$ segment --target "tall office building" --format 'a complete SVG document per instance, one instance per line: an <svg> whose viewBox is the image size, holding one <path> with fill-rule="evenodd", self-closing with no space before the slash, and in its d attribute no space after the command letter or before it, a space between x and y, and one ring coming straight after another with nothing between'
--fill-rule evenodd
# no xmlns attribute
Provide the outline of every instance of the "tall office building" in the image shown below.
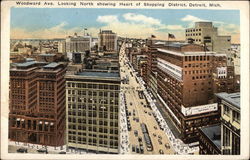
<svg viewBox="0 0 250 160"><path fill-rule="evenodd" d="M190 39L191 38L193 39L195 44L204 44L204 40L208 42L206 44L207 48L211 51L214 51L220 53L230 53L231 49L231 36L223 36L219 35L217 27L214 27L212 22L196 22L194 28L190 28L186 29L186 40Z"/></svg>
<svg viewBox="0 0 250 160"><path fill-rule="evenodd" d="M100 30L99 34L98 35L98 44L99 50L104 51L116 51L117 49L117 34L113 32L110 30Z"/></svg>
<svg viewBox="0 0 250 160"><path fill-rule="evenodd" d="M227 155L239 155L240 153L240 93L238 92L236 93L229 93L231 94L225 93L219 93L215 95L218 97L218 104L221 108L221 153Z"/></svg>
<svg viewBox="0 0 250 160"><path fill-rule="evenodd" d="M72 75L66 75L66 94L67 116L67 134L66 138L67 146L70 147L76 148L102 153L119 153L119 103L120 81L120 76L118 72L114 72L100 71L88 70L90 71L85 71Z"/></svg>
<svg viewBox="0 0 250 160"><path fill-rule="evenodd" d="M225 54L218 54L214 52L204 52L203 46L197 44L179 43L174 43L158 46L152 45L149 50L149 58L151 54L152 59L148 61L148 72L148 76L155 75L157 89L156 94L163 106L163 110L169 115L184 142L190 142L197 141L198 127L204 126L215 123L219 123L219 109L216 103L213 102L213 94L224 91L231 92L233 91L233 73L227 68L227 59ZM148 83L150 83L149 79Z"/></svg>
<svg viewBox="0 0 250 160"><path fill-rule="evenodd" d="M76 32L74 35L75 36L68 36L66 39L66 51L67 53L78 52L84 52L88 50L90 51L91 49L91 37L89 36L78 36Z"/></svg>
<svg viewBox="0 0 250 160"><path fill-rule="evenodd" d="M10 99L9 126L9 136L10 140L28 143L38 144L52 146L60 146L64 144L65 120L65 83L64 76L66 72L66 68L64 64L52 63L45 65L43 63L39 63L35 61L28 62L16 64L16 67L10 70Z"/></svg>

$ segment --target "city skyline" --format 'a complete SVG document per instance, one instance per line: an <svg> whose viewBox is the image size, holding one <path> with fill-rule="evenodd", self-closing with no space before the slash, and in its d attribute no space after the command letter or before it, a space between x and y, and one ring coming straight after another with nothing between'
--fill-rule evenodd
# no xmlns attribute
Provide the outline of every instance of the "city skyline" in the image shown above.
<svg viewBox="0 0 250 160"><path fill-rule="evenodd" d="M174 34L177 40L185 40L184 31L187 28L193 27L195 22L200 21L211 21L218 28L220 35L232 35L232 43L239 43L240 36L239 27L240 23L239 16L239 11L235 10L213 10L215 11L207 10L156 10L142 9L138 10L132 9L127 9L123 10L119 9L80 9L58 8L40 8L42 9L34 8L13 8L11 11L11 39L32 38L64 38L69 35L73 35L73 33L83 34L84 27L88 29L87 32L96 37L100 29L109 29L115 31L120 36L126 37L145 38L149 37L152 34L156 35L157 39L167 39L167 34L170 33ZM37 17L39 17L40 21L37 21Z"/></svg>

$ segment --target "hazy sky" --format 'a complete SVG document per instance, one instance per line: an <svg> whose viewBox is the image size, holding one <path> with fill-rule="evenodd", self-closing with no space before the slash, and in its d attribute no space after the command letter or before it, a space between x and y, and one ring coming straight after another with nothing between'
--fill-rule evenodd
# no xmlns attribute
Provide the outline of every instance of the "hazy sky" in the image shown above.
<svg viewBox="0 0 250 160"><path fill-rule="evenodd" d="M77 9L63 8L11 8L11 38L63 38L76 32L80 35L83 34L83 28L88 28L87 32L96 37L100 29L110 29L122 36L141 38L146 38L154 34L159 39L167 39L167 33L175 34L176 39L184 39L185 28L193 27L195 21L212 21L219 31L220 35L232 35L232 42L239 42L239 30L240 24L239 11L235 10L192 10L162 9L155 10L151 9L91 9L81 8Z"/></svg>

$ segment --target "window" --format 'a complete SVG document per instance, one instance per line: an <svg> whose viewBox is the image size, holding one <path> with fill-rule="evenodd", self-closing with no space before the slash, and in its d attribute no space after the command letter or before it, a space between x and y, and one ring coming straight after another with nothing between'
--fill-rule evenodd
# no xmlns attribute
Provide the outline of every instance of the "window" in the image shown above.
<svg viewBox="0 0 250 160"><path fill-rule="evenodd" d="M238 112L234 111L233 112L233 121L235 121L239 123L240 123L240 114Z"/></svg>
<svg viewBox="0 0 250 160"><path fill-rule="evenodd" d="M229 108L229 107L225 105L224 106L224 113L225 115L229 115L229 111L230 113Z"/></svg>

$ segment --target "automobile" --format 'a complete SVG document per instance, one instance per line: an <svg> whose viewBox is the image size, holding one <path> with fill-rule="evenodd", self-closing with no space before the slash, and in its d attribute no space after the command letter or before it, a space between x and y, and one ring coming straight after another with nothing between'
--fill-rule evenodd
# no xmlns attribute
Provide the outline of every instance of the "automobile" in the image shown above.
<svg viewBox="0 0 250 160"><path fill-rule="evenodd" d="M158 141L161 146L162 142L159 138L158 140Z"/></svg>
<svg viewBox="0 0 250 160"><path fill-rule="evenodd" d="M156 135L157 134L153 133L153 136L156 137Z"/></svg>
<svg viewBox="0 0 250 160"><path fill-rule="evenodd" d="M154 129L157 130L157 126L154 126Z"/></svg>
<svg viewBox="0 0 250 160"><path fill-rule="evenodd" d="M132 105L132 102L130 102L130 105Z"/></svg>
<svg viewBox="0 0 250 160"><path fill-rule="evenodd" d="M42 148L41 148L37 150L37 152L42 153L48 153L47 150L48 149Z"/></svg>
<svg viewBox="0 0 250 160"><path fill-rule="evenodd" d="M16 150L18 153L27 153L27 148L24 148L22 147Z"/></svg>
<svg viewBox="0 0 250 160"><path fill-rule="evenodd" d="M152 115L149 111L148 114L150 117Z"/></svg>
<svg viewBox="0 0 250 160"><path fill-rule="evenodd" d="M61 152L58 153L60 154L66 154L66 152L65 151L61 151Z"/></svg>
<svg viewBox="0 0 250 160"><path fill-rule="evenodd" d="M132 145L132 152L135 152L136 150L135 145Z"/></svg>
<svg viewBox="0 0 250 160"><path fill-rule="evenodd" d="M159 139L163 139L162 138L159 134L158 137Z"/></svg>
<svg viewBox="0 0 250 160"><path fill-rule="evenodd" d="M142 142L142 138L140 137L138 137L138 141L141 142Z"/></svg>
<svg viewBox="0 0 250 160"><path fill-rule="evenodd" d="M143 102L141 102L141 105L143 105Z"/></svg>
<svg viewBox="0 0 250 160"><path fill-rule="evenodd" d="M165 146L166 149L170 149L170 147L169 143L166 143Z"/></svg>
<svg viewBox="0 0 250 160"><path fill-rule="evenodd" d="M160 154L164 154L163 150L161 148L159 151Z"/></svg>
<svg viewBox="0 0 250 160"><path fill-rule="evenodd" d="M137 136L138 136L138 131L136 130L134 130L134 135Z"/></svg>
<svg viewBox="0 0 250 160"><path fill-rule="evenodd" d="M144 113L147 113L146 109L145 111L144 109Z"/></svg>
<svg viewBox="0 0 250 160"><path fill-rule="evenodd" d="M140 151L143 155L144 151L144 150L143 146L140 146Z"/></svg>
<svg viewBox="0 0 250 160"><path fill-rule="evenodd" d="M136 122L139 122L139 118L136 118Z"/></svg>
<svg viewBox="0 0 250 160"><path fill-rule="evenodd" d="M140 149L138 145L136 147L136 153L140 153Z"/></svg>

